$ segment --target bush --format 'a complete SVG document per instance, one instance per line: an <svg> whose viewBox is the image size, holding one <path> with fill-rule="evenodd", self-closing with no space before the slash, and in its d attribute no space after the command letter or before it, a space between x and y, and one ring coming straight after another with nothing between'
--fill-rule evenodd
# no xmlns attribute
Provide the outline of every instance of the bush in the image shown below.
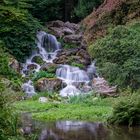
<svg viewBox="0 0 140 140"><path fill-rule="evenodd" d="M97 40L97 42L89 47L89 52L93 58L97 58L97 64L99 68L99 71L110 83L119 85L121 87L125 87L129 86L134 89L138 89L139 88L140 80L140 72L139 74L140 68L140 33L139 35L140 27L140 21L129 26L118 26L111 31L107 36L101 39Z"/></svg>
<svg viewBox="0 0 140 140"><path fill-rule="evenodd" d="M76 5L74 9L73 14L79 18L80 19L82 19L88 15L93 11L93 8L97 8L103 1L104 0L79 0L77 5Z"/></svg>
<svg viewBox="0 0 140 140"><path fill-rule="evenodd" d="M136 125L140 124L140 94L138 93L132 93L134 94L125 97L121 97L120 99L116 104L113 109L113 113L111 117L109 119L108 117L108 122L112 124L126 125L133 126L131 125Z"/></svg>
<svg viewBox="0 0 140 140"><path fill-rule="evenodd" d="M32 5L32 7L30 9L31 12L33 16L34 16L40 20L44 22L49 21L55 20L58 19L64 21L79 21L85 17L92 12L93 8L97 8L101 3L104 0L70 0L72 1L66 0L33 0L30 2Z"/></svg>
<svg viewBox="0 0 140 140"><path fill-rule="evenodd" d="M53 73L48 73L44 71L39 71L39 73L38 71L32 79L34 81L40 80L39 79L44 77L47 78L54 78L55 76L55 74Z"/></svg>
<svg viewBox="0 0 140 140"><path fill-rule="evenodd" d="M18 0L16 4L15 0L13 3L11 0L6 0L8 1L3 1L0 5L0 22L1 20L0 27L0 36L1 40L5 43L5 47L6 47L8 52L14 56L15 56L17 60L23 61L25 58L26 57L30 55L35 46L35 41L36 33L37 29L41 28L41 27L38 21L32 17L33 16L29 14L27 10L25 10L27 4L25 2L24 5L21 3L19 3L25 0Z"/></svg>
<svg viewBox="0 0 140 140"><path fill-rule="evenodd" d="M33 0L30 2L32 5L32 7L30 9L31 14L35 17L44 22L50 21L52 20L61 19L59 20L63 19L64 15L63 12L64 14L64 0Z"/></svg>
<svg viewBox="0 0 140 140"><path fill-rule="evenodd" d="M1 82L0 80L0 112L1 110L0 117L0 139L2 140L6 140L11 137L17 136L17 114L13 112L11 105L12 100L10 99L12 99L11 97L12 95L10 94L12 94L10 89L7 89Z"/></svg>
<svg viewBox="0 0 140 140"><path fill-rule="evenodd" d="M10 55L7 53L6 52L4 48L4 44L0 39L0 76L4 76L5 77L10 78L14 76L16 77L17 75L15 71L10 68L9 63L9 59Z"/></svg>
<svg viewBox="0 0 140 140"><path fill-rule="evenodd" d="M80 63L73 62L72 61L71 66L79 67L80 69L84 69L86 67L84 65Z"/></svg>

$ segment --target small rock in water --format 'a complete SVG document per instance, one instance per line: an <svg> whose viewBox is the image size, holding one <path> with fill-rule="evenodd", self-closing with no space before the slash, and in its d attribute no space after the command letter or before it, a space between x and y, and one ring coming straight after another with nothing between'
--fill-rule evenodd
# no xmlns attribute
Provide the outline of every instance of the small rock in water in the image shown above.
<svg viewBox="0 0 140 140"><path fill-rule="evenodd" d="M40 97L39 100L40 101L38 102L45 103L49 100L45 97Z"/></svg>

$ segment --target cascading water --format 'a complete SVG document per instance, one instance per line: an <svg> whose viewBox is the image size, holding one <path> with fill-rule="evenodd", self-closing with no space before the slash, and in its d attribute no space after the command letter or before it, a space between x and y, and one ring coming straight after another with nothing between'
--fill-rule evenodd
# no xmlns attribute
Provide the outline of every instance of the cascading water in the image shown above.
<svg viewBox="0 0 140 140"><path fill-rule="evenodd" d="M58 42L57 41L56 37L43 31L39 31L37 34L37 49L32 53L31 57L30 57L27 59L25 64L23 64L23 68L21 72L24 75L22 76L26 76L29 72L29 71L31 72L29 68L32 64L34 66L34 70L33 68L32 72L38 72L40 70L41 66L35 62L33 62L33 58L37 56L41 58L45 63L53 63L53 61L56 57L58 50L60 50L60 43Z"/></svg>
<svg viewBox="0 0 140 140"><path fill-rule="evenodd" d="M23 84L22 87L23 91L26 93L28 97L30 97L36 94L33 84L33 83L30 79L29 81Z"/></svg>
<svg viewBox="0 0 140 140"><path fill-rule="evenodd" d="M23 64L23 69L21 71L21 75L22 73L23 77L25 77L29 76L31 74L39 71L41 67L39 63L33 62L33 59L36 57L40 57L44 63L53 63L53 61L56 57L57 53L60 48L60 44L57 40L56 37L43 31L38 31L37 34L37 47L36 49L28 59L27 59L25 64ZM32 84L31 83L30 79L28 82L24 83L22 87L26 94L30 96L31 95L35 94L35 90Z"/></svg>
<svg viewBox="0 0 140 140"><path fill-rule="evenodd" d="M68 85L65 88L60 91L60 95L66 97L64 96L69 96L78 95L82 92L77 88L76 89L76 85L79 85L81 83L87 83L89 82L89 78L87 72L78 68L79 67L75 67L67 65L61 65L60 68L58 68L56 72L56 76L60 79L65 83Z"/></svg>
<svg viewBox="0 0 140 140"><path fill-rule="evenodd" d="M57 69L56 74L58 78L62 80L66 83L67 83L67 84L76 82L77 83L88 82L89 80L89 78L86 72L85 71L80 69L80 68L67 65L61 65L60 68Z"/></svg>
<svg viewBox="0 0 140 140"><path fill-rule="evenodd" d="M34 60L35 57L39 57L44 63L53 63L53 61L56 57L57 53L60 49L60 43L58 42L57 41L56 37L43 31L38 31L37 34L37 47L36 49L28 59L27 59L25 64L23 64L23 68L21 72L24 77L28 77L35 72L38 72L42 66L39 64L35 61ZM81 70L80 68L67 65L60 65L56 72L56 74L57 78L62 80L66 85L66 87L61 90L60 93L61 96L70 96L77 95L83 92L83 90L81 87L81 86L86 87L87 90L89 88L88 84L91 80L96 72L94 63L92 63L87 69L87 71ZM31 80L27 81L29 82L24 83L22 87L25 92L28 96L31 96L35 94L35 90Z"/></svg>

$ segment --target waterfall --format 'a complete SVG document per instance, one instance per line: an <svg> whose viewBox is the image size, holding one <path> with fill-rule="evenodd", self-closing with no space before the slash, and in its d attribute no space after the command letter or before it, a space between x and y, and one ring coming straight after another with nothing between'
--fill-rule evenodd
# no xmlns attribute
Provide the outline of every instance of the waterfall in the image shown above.
<svg viewBox="0 0 140 140"><path fill-rule="evenodd" d="M80 68L67 65L61 65L60 68L58 68L56 72L56 76L60 79L65 83L68 85L63 89L60 91L60 95L65 97L66 96L71 96L78 95L82 92L77 88L76 89L76 85L82 83L87 83L89 82L89 78L87 73L86 72L86 71L80 69Z"/></svg>
<svg viewBox="0 0 140 140"><path fill-rule="evenodd" d="M88 90L90 89L89 82L93 79L93 75L96 75L95 62L94 62L86 69L88 70L81 70L80 68L68 65L59 65L59 66L56 71L56 74L57 78L62 80L66 85L60 92L60 95L66 97L64 96L69 96L78 95L84 92L90 91ZM39 57L43 63L44 64L49 63L53 63L53 61L56 57L57 54L60 49L61 44L57 41L56 37L43 31L38 31L37 34L37 38L36 42L37 44L36 48L32 53L32 54L26 61L23 65L23 70L22 68L21 72L24 77L28 77L32 74L36 73L36 72L40 71L41 67L41 63L40 65L38 61L35 61L35 57ZM25 92L28 95L26 96L31 96L35 94L35 90L33 84L31 80L29 80L29 81L23 84L22 87Z"/></svg>
<svg viewBox="0 0 140 140"><path fill-rule="evenodd" d="M33 84L33 83L30 79L29 81L23 84L22 87L23 91L26 93L28 97L30 97L36 94Z"/></svg>
<svg viewBox="0 0 140 140"><path fill-rule="evenodd" d="M36 62L33 62L33 60L35 57L39 57L44 63L53 63L53 61L56 57L57 53L60 49L60 45L61 46L59 42L57 41L56 37L43 31L38 31L37 34L37 38L36 42L37 42L36 50L34 50L32 54L26 61L22 66L23 68L22 67L21 73L23 77L27 77L31 74L39 71L41 67L41 65ZM32 83L29 79L29 81L23 84L23 89L28 96L29 94L29 96L34 94L35 92L33 85L30 83Z"/></svg>
<svg viewBox="0 0 140 140"><path fill-rule="evenodd" d="M62 80L66 83L75 83L73 82L77 83L88 82L89 80L89 78L86 72L85 71L80 69L80 68L67 65L61 65L60 68L57 69L56 74L57 77Z"/></svg>

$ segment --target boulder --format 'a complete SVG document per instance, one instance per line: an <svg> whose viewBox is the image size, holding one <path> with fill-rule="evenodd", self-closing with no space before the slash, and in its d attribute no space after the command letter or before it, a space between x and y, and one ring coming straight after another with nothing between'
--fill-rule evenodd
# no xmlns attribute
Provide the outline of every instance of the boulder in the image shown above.
<svg viewBox="0 0 140 140"><path fill-rule="evenodd" d="M62 81L60 79L56 78L42 78L40 79L36 82L35 87L38 91L42 92L46 91L50 92L53 91L57 91L61 89L61 87Z"/></svg>
<svg viewBox="0 0 140 140"><path fill-rule="evenodd" d="M50 64L44 64L41 68L41 70L46 71L50 73L55 73L58 66L59 65L52 63L48 63Z"/></svg>
<svg viewBox="0 0 140 140"><path fill-rule="evenodd" d="M29 64L27 67L27 69L30 70L28 71L33 70L37 68L37 65L35 64Z"/></svg>
<svg viewBox="0 0 140 140"><path fill-rule="evenodd" d="M77 52L76 56L79 56L86 59L90 60L90 56L86 50L82 49L81 49Z"/></svg>
<svg viewBox="0 0 140 140"><path fill-rule="evenodd" d="M38 101L42 103L44 103L48 102L48 99L45 97L39 97Z"/></svg>
<svg viewBox="0 0 140 140"><path fill-rule="evenodd" d="M54 62L56 64L66 64L68 61L67 57L69 56L63 55L58 58L54 59L53 63Z"/></svg>
<svg viewBox="0 0 140 140"><path fill-rule="evenodd" d="M32 58L32 62L34 62L40 65L41 65L45 63L40 56L35 56Z"/></svg>
<svg viewBox="0 0 140 140"><path fill-rule="evenodd" d="M67 35L63 37L65 38L63 38L65 43L76 43L74 44L78 43L81 43L82 37L82 35L78 34L74 34L72 35Z"/></svg>
<svg viewBox="0 0 140 140"><path fill-rule="evenodd" d="M65 28L66 27L73 30L78 31L80 29L80 25L74 23L66 22L64 24Z"/></svg>
<svg viewBox="0 0 140 140"><path fill-rule="evenodd" d="M63 35L68 35L75 34L75 31L69 28L65 27L61 29L63 30L61 31L65 34Z"/></svg>
<svg viewBox="0 0 140 140"><path fill-rule="evenodd" d="M52 27L49 28L49 29L52 34L53 34L58 38L60 38L64 36L64 31L63 33L62 28Z"/></svg>
<svg viewBox="0 0 140 140"><path fill-rule="evenodd" d="M97 77L98 78L94 78L93 81L92 85L94 90L99 94L103 96L116 96L117 88L117 86L114 86L110 87L107 81L103 78Z"/></svg>
<svg viewBox="0 0 140 140"><path fill-rule="evenodd" d="M9 63L9 65L14 71L19 72L20 72L20 65L18 61L14 58L12 58L14 57L10 58Z"/></svg>
<svg viewBox="0 0 140 140"><path fill-rule="evenodd" d="M64 26L64 22L59 20L55 20L57 21L51 21L46 23L46 25L48 28L51 27L63 27Z"/></svg>

